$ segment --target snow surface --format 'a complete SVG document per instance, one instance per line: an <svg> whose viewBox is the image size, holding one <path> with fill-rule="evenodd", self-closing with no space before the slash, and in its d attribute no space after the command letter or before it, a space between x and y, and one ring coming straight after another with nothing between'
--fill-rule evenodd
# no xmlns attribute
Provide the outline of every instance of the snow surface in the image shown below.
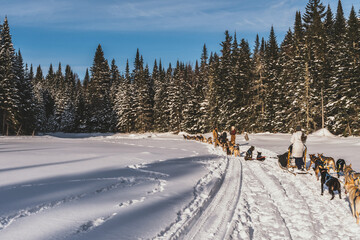
<svg viewBox="0 0 360 240"><path fill-rule="evenodd" d="M311 134L314 136L322 136L331 137L335 137L335 135L333 135L330 131L325 128L323 128Z"/></svg>
<svg viewBox="0 0 360 240"><path fill-rule="evenodd" d="M263 162L225 156L221 149L208 144L184 140L181 135L147 133L143 134L59 134L36 137L0 137L0 240L30 239L207 239L359 239L360 227L352 216L348 200L343 191L341 200L337 194L333 201L325 188L324 196L320 196L320 184L313 175L294 176L280 169L277 164L276 155L285 152L290 143L290 134L249 134L250 141L246 142L241 134L236 137L243 153L252 145L268 158ZM360 137L343 138L327 135L312 134L307 141L308 153L323 153L336 159L343 158L356 170L360 170Z"/></svg>

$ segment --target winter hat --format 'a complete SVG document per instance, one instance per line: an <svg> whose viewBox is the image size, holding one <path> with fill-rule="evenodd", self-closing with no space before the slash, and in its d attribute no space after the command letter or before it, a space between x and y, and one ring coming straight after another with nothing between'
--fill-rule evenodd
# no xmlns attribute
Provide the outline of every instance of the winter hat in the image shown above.
<svg viewBox="0 0 360 240"><path fill-rule="evenodd" d="M297 126L296 129L296 131L301 131L301 126Z"/></svg>

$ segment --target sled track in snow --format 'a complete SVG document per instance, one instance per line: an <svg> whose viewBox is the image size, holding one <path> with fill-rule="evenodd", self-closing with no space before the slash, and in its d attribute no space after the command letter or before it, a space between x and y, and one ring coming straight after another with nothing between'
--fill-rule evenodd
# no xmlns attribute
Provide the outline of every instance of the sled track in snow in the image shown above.
<svg viewBox="0 0 360 240"><path fill-rule="evenodd" d="M242 165L239 158L228 158L228 164L222 185L213 198L209 202L207 207L201 211L201 213L190 225L187 230L182 233L179 237L179 239L208 239L209 237L212 239L224 239L228 233L232 226L231 220L232 220L241 193L242 177Z"/></svg>
<svg viewBox="0 0 360 240"><path fill-rule="evenodd" d="M329 235L334 240L341 236L347 239L357 239L360 231L351 214L347 197L342 190L343 200L337 194L334 200L330 201L330 196L325 187L324 196L320 196L320 182L312 175L303 175L295 176L280 170L274 159L269 158L266 162L246 161L242 158L229 157L221 184L214 187L215 194L210 194L207 201L187 220L186 226L178 229L178 234L166 239L270 239L329 239ZM260 149L269 155L277 155L269 150ZM346 227L353 226L353 228Z"/></svg>
<svg viewBox="0 0 360 240"><path fill-rule="evenodd" d="M326 189L323 196L320 195L320 181L316 181L315 176L307 175L295 176L279 170L274 160L270 160L263 162L251 161L243 163L243 183L242 192L236 214L233 220L236 224L230 239L325 239L357 239L360 231L358 226L355 225L355 220L351 215L346 195L343 192L342 199L336 194L335 199L330 201L331 196ZM259 151L268 151L262 149Z"/></svg>

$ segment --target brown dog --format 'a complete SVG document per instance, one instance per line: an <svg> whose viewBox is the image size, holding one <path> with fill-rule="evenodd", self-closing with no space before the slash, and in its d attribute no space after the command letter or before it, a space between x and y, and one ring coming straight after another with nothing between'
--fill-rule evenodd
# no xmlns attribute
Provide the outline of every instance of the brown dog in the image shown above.
<svg viewBox="0 0 360 240"><path fill-rule="evenodd" d="M352 168L352 164L345 166L344 168L345 184L350 183L348 184L352 184L359 185L360 183L360 173L355 172Z"/></svg>
<svg viewBox="0 0 360 240"><path fill-rule="evenodd" d="M319 175L321 167L322 168L324 168L324 162L318 157L317 157L313 154L309 154L310 158L310 165L308 169L306 170L309 170L311 165L312 165L313 162L314 164L315 165L313 169L315 173L315 175L318 181L319 179Z"/></svg>
<svg viewBox="0 0 360 240"><path fill-rule="evenodd" d="M228 142L228 147L231 153L232 156L234 153L234 145L230 142Z"/></svg>
<svg viewBox="0 0 360 240"><path fill-rule="evenodd" d="M239 144L237 144L234 146L234 150L233 153L236 158L237 156L240 157L240 148Z"/></svg>
<svg viewBox="0 0 360 240"><path fill-rule="evenodd" d="M358 187L357 187L353 184L345 184L345 189L349 194L349 201L350 203L353 216L356 218L356 223L359 224L360 203L360 191Z"/></svg>
<svg viewBox="0 0 360 240"><path fill-rule="evenodd" d="M315 156L315 154L309 154L310 160L310 164L308 168L306 169L309 170L310 170L312 164L315 164L316 160L320 160L320 158Z"/></svg>
<svg viewBox="0 0 360 240"><path fill-rule="evenodd" d="M352 184L356 185L354 186L359 186L360 184L360 173L356 172L351 169L352 170L348 170L345 174L345 183Z"/></svg>
<svg viewBox="0 0 360 240"><path fill-rule="evenodd" d="M336 172L336 167L335 160L331 157L326 157L322 155L324 154L318 154L318 156L324 163L324 165L329 171L331 167L333 171Z"/></svg>

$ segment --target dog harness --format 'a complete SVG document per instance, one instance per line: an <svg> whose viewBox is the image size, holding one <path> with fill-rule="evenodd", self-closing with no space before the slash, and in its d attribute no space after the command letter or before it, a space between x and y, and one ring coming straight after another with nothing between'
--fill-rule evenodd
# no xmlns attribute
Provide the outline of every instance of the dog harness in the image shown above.
<svg viewBox="0 0 360 240"><path fill-rule="evenodd" d="M359 175L358 177L354 177L356 176L354 175L358 173L354 171L352 171L351 170L350 175L353 180L359 180L360 179Z"/></svg>
<svg viewBox="0 0 360 240"><path fill-rule="evenodd" d="M326 173L325 180L325 184L330 180L334 177L332 176L328 173Z"/></svg>
<svg viewBox="0 0 360 240"><path fill-rule="evenodd" d="M339 159L336 164L336 168L337 172L343 171L343 168L345 164L345 160L341 159Z"/></svg>
<svg viewBox="0 0 360 240"><path fill-rule="evenodd" d="M317 165L323 168L325 167L324 164L324 162L319 159L316 159L315 164L316 165Z"/></svg>

